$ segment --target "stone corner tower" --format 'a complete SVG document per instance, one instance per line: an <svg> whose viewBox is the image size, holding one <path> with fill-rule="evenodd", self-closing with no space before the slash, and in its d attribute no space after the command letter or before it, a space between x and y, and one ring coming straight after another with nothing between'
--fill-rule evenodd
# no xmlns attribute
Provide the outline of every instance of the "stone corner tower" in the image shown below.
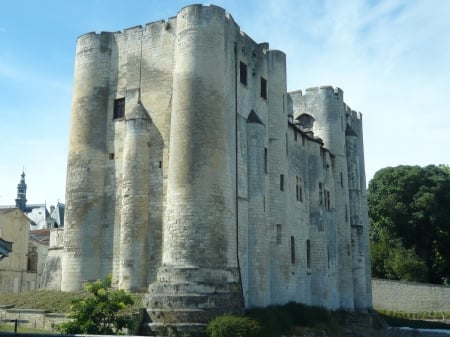
<svg viewBox="0 0 450 337"><path fill-rule="evenodd" d="M205 324L212 317L225 313L241 313L243 309L241 286L237 261L235 192L234 155L234 138L228 135L235 128L233 114L227 108L230 99L226 93L227 68L226 36L227 24L224 10L215 6L193 5L182 9L177 17L177 29L175 47L175 64L173 74L173 93L170 130L170 140L166 216L163 231L163 246L162 265L158 273L156 282L150 285L147 305L153 331L161 325L172 326L175 330L187 325Z"/></svg>

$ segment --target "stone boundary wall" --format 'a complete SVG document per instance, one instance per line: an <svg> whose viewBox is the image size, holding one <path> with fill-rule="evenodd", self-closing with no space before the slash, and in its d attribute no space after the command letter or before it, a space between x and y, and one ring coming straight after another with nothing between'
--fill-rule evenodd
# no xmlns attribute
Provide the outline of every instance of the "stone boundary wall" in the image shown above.
<svg viewBox="0 0 450 337"><path fill-rule="evenodd" d="M15 324L8 321L18 319L18 329L20 332L20 327L28 327L41 329L52 330L52 324L59 324L64 322L68 320L64 314L51 313L45 310L33 309L0 309L0 324Z"/></svg>
<svg viewBox="0 0 450 337"><path fill-rule="evenodd" d="M397 311L404 312L450 312L450 286L437 285L385 280L377 279L372 279L373 308L376 309Z"/></svg>

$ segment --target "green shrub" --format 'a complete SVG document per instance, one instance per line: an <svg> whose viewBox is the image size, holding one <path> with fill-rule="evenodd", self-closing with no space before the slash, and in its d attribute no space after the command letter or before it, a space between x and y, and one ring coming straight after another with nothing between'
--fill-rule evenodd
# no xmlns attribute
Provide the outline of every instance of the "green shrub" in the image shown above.
<svg viewBox="0 0 450 337"><path fill-rule="evenodd" d="M60 324L57 328L58 331L67 334L112 334L121 332L122 329L131 329L133 324L133 317L128 313L124 313L125 309L133 304L132 297L122 290L116 290L111 288L111 277L108 277L104 280L85 284L85 290L93 296L83 299L79 299L73 300L70 312L68 316L72 321Z"/></svg>
<svg viewBox="0 0 450 337"><path fill-rule="evenodd" d="M291 302L285 305L274 305L264 308L254 308L247 311L247 315L260 323L263 328L261 334L262 337L274 337L282 335L287 335L294 326L313 327L320 325L326 325L330 323L331 317L330 312L322 307L310 306L293 302Z"/></svg>
<svg viewBox="0 0 450 337"><path fill-rule="evenodd" d="M206 330L209 337L257 337L261 330L261 328L258 322L250 318L230 315L223 315L215 318L208 323Z"/></svg>

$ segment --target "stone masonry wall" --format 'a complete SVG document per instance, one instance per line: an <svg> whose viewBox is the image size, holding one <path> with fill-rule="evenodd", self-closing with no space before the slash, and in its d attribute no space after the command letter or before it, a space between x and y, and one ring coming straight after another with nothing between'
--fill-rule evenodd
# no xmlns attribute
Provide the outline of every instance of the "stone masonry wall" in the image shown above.
<svg viewBox="0 0 450 337"><path fill-rule="evenodd" d="M374 309L391 310L405 312L450 312L450 286L445 286L395 281L377 279L373 279L372 283L373 305Z"/></svg>

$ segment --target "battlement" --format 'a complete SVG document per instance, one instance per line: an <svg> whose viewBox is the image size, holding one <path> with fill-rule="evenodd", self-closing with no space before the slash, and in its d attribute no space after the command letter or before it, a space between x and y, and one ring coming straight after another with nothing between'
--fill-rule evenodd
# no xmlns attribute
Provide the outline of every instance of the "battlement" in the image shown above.
<svg viewBox="0 0 450 337"><path fill-rule="evenodd" d="M362 120L362 113L358 111L352 110L348 105L344 103L344 107L346 116L350 117L351 119Z"/></svg>
<svg viewBox="0 0 450 337"><path fill-rule="evenodd" d="M326 85L324 86L320 86L307 88L305 91L305 95L327 95L331 96L332 95L339 99L343 101L343 90L338 87L334 87L330 85Z"/></svg>

